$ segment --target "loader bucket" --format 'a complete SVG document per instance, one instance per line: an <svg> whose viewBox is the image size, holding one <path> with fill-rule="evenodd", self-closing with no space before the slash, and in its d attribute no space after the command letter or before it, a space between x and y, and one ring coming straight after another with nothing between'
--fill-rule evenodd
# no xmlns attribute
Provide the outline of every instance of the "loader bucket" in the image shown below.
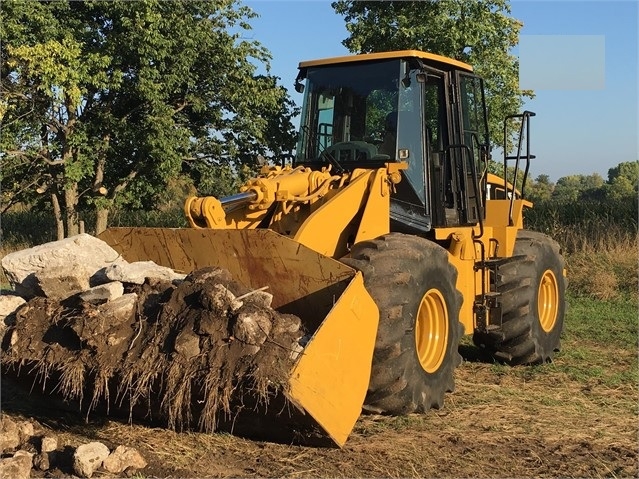
<svg viewBox="0 0 639 479"><path fill-rule="evenodd" d="M340 447L344 444L360 414L368 386L379 315L377 307L364 287L362 275L341 262L325 256L271 230L233 230L142 228L110 228L99 236L130 262L150 260L185 274L208 265L228 269L236 280L253 289L268 286L273 298L272 307L279 312L293 314L299 317L311 338L291 369L287 387L284 392L288 401L286 409L270 407L267 416L277 415L265 423L269 429L295 428L298 423ZM263 418L253 418L247 424L237 423L239 433L250 434L251 424L264 423ZM273 437L288 437L284 432L272 429Z"/></svg>

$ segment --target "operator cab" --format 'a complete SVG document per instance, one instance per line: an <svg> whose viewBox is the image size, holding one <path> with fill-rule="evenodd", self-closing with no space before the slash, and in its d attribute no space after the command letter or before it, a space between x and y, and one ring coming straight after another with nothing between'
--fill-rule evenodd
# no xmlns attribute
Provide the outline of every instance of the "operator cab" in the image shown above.
<svg viewBox="0 0 639 479"><path fill-rule="evenodd" d="M483 200L476 172L485 170L478 163L485 160L488 150L488 132L482 80L472 74L472 68L467 64L433 54L413 50L342 57L300 63L296 89L304 94L301 122L294 164L319 168L331 165L332 171L340 173L358 168L378 168L389 162L402 161L409 165L402 173L404 179L397 185L391 201L391 230L423 233L437 227L477 224L483 216Z"/></svg>

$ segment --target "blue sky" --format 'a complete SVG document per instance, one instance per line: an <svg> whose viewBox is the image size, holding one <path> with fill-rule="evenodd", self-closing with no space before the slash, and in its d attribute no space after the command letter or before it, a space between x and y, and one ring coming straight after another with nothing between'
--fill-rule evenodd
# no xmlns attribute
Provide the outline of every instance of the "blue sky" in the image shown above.
<svg viewBox="0 0 639 479"><path fill-rule="evenodd" d="M548 174L553 182L565 175L598 173L607 179L608 169L623 161L639 160L639 95L638 46L639 2L635 0L593 0L589 1L511 0L512 16L523 22L521 45L522 87L535 87L536 97L526 103L525 108L537 112L531 126L532 153L537 156L531 167L531 175ZM293 99L300 105L301 97L292 88L299 61L349 54L341 42L348 36L343 18L337 15L326 0L244 0L261 17L250 21L253 29L249 35L270 50L273 56L271 70L291 92ZM569 56L562 61L561 52ZM495 152L495 159L500 160L499 153Z"/></svg>

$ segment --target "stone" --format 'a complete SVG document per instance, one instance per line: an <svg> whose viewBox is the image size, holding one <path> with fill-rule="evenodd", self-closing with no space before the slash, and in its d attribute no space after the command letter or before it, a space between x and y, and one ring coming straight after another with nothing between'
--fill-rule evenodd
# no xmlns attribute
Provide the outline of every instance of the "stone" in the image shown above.
<svg viewBox="0 0 639 479"><path fill-rule="evenodd" d="M6 294L3 292L0 296L0 343L2 342L7 328L15 324L15 313L22 305L26 303L25 299L19 296L11 294Z"/></svg>
<svg viewBox="0 0 639 479"><path fill-rule="evenodd" d="M30 478L33 463L32 454L23 450L19 450L12 457L0 459L0 478L22 479L26 479Z"/></svg>
<svg viewBox="0 0 639 479"><path fill-rule="evenodd" d="M111 319L115 325L131 319L135 311L138 297L136 293L129 293L121 296L112 301L106 302L98 307L98 311L103 315Z"/></svg>
<svg viewBox="0 0 639 479"><path fill-rule="evenodd" d="M185 329L178 334L175 340L174 349L177 353L181 355L187 359L190 359L200 354L199 341L199 337L195 334L187 329Z"/></svg>
<svg viewBox="0 0 639 479"><path fill-rule="evenodd" d="M91 272L86 269L83 265L70 263L72 264L61 266L54 266L34 273L38 287L42 295L48 298L58 300L64 300L71 296L84 291L90 288L90 280Z"/></svg>
<svg viewBox="0 0 639 479"><path fill-rule="evenodd" d="M4 323L4 320L15 313L19 307L26 303L26 300L20 296L13 294L7 294L6 292L2 292L0 296L0 322Z"/></svg>
<svg viewBox="0 0 639 479"><path fill-rule="evenodd" d="M290 359L295 361L303 351L305 349L296 341L291 344L289 358L290 356Z"/></svg>
<svg viewBox="0 0 639 479"><path fill-rule="evenodd" d="M8 254L2 258L1 264L10 283L18 295L28 299L43 294L37 282L36 273L49 269L60 267L70 268L82 267L91 278L90 282L92 286L104 282L100 278L100 272L112 264L126 263L113 248L103 241L88 234L81 234L58 241L50 242L27 249Z"/></svg>
<svg viewBox="0 0 639 479"><path fill-rule="evenodd" d="M243 301L248 304L249 303L253 304L259 307L266 308L270 308L273 300L273 294L264 291L257 290L246 295Z"/></svg>
<svg viewBox="0 0 639 479"><path fill-rule="evenodd" d="M33 467L41 471L46 471L50 469L51 465L50 457L48 452L45 452L37 454L33 457Z"/></svg>
<svg viewBox="0 0 639 479"><path fill-rule="evenodd" d="M97 303L113 301L124 295L124 288L122 283L118 281L113 281L111 282L95 286L82 292L79 296L84 302Z"/></svg>
<svg viewBox="0 0 639 479"><path fill-rule="evenodd" d="M17 449L20 445L20 432L17 423L7 416L3 416L0 422L0 453Z"/></svg>
<svg viewBox="0 0 639 479"><path fill-rule="evenodd" d="M109 456L109 450L107 446L99 442L92 442L82 445L77 448L73 455L73 470L79 477L90 478L97 469L102 466L103 461Z"/></svg>
<svg viewBox="0 0 639 479"><path fill-rule="evenodd" d="M302 336L301 329L301 320L296 316L288 314L280 314L274 319L272 332L273 336L277 336L281 334L288 333L293 333L300 332L298 336Z"/></svg>
<svg viewBox="0 0 639 479"><path fill-rule="evenodd" d="M27 443L34 435L34 429L33 424L29 421L19 421L17 424L20 440L20 444L23 445Z"/></svg>
<svg viewBox="0 0 639 479"><path fill-rule="evenodd" d="M237 309L243 305L242 301L237 301L235 295L227 288L221 284L218 283L213 285L210 289L203 289L202 291L200 300L202 304L206 309L220 313L224 313L229 309Z"/></svg>
<svg viewBox="0 0 639 479"><path fill-rule="evenodd" d="M248 308L240 311L237 315L236 320L233 326L233 336L237 339L249 345L259 345L263 344L271 330L272 325L271 321L271 317L268 311L259 309Z"/></svg>
<svg viewBox="0 0 639 479"><path fill-rule="evenodd" d="M147 462L136 449L120 445L103 461L103 468L107 471L113 474L120 474L129 468L138 469L142 469L147 466Z"/></svg>
<svg viewBox="0 0 639 479"><path fill-rule="evenodd" d="M55 451L58 447L58 441L57 437L53 436L46 436L46 435L41 438L41 443L40 452L44 453L45 452L50 452Z"/></svg>
<svg viewBox="0 0 639 479"><path fill-rule="evenodd" d="M132 263L116 263L106 268L105 273L108 278L113 281L119 281L123 283L128 283L141 285L148 279L155 281L170 281L183 280L187 275L174 272L171 268L158 265L152 261L141 261Z"/></svg>

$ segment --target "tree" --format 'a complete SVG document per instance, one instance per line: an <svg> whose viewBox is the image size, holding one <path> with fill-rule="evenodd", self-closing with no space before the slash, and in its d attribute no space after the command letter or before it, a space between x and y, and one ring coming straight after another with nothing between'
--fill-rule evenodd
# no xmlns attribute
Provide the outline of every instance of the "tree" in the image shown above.
<svg viewBox="0 0 639 479"><path fill-rule="evenodd" d="M608 180L605 188L607 197L618 200L631 199L637 200L639 181L639 160L632 162L623 162L608 170Z"/></svg>
<svg viewBox="0 0 639 479"><path fill-rule="evenodd" d="M572 202L584 199L597 199L604 184L603 178L597 172L590 175L570 175L562 177L558 179L552 194L552 199L565 202Z"/></svg>
<svg viewBox="0 0 639 479"><path fill-rule="evenodd" d="M11 176L24 179L26 164L37 172L38 186L49 193L54 210L63 211L67 236L78 232L78 206L89 203L96 211L98 232L106 226L109 208L117 202L139 207L150 207L169 180L187 171L203 167L225 169L233 176L259 152L277 150L276 140L283 140L269 130L275 122L288 132L293 111L288 108L286 91L269 75L256 75L257 65L263 64L268 72L270 55L258 42L245 40L241 37L254 13L234 0L171 1L145 0L135 1L108 1L2 2L0 9L2 51L1 92L5 102L0 108L5 123L13 126L2 131L0 138L5 153L2 161L14 166ZM3 188L7 187L3 173Z"/></svg>
<svg viewBox="0 0 639 479"><path fill-rule="evenodd" d="M529 183L526 188L526 197L534 202L546 201L551 198L555 185L550 180L549 176L545 174L537 175L537 178Z"/></svg>
<svg viewBox="0 0 639 479"><path fill-rule="evenodd" d="M532 92L518 88L518 59L509 52L517 44L522 23L510 16L509 0L436 0L414 1L367 1L339 0L331 4L338 14L343 15L350 35L343 43L351 52L366 53L393 50L418 49L450 57L474 65L474 72L486 79L486 99L488 107L490 136L494 144L501 143L503 136L503 119L508 115L517 113L523 104L523 97L533 98Z"/></svg>

